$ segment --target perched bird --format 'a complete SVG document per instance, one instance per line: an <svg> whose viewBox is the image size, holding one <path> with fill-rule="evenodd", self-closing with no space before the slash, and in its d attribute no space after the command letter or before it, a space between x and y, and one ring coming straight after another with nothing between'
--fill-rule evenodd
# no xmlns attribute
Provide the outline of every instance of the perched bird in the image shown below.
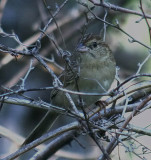
<svg viewBox="0 0 151 160"><path fill-rule="evenodd" d="M95 93L102 93L107 92L111 85L115 77L115 71L116 65L115 60L109 47L106 43L102 41L101 37L96 35L87 35L82 41L78 48L76 53L72 55L67 57L68 59L67 64L65 68L65 70L61 77L63 83L63 87L69 90L82 92ZM27 138L23 144L27 144L34 140L34 139L38 138L50 128L54 122L58 115L59 114L51 110L46 113L46 114L39 124L36 127ZM66 108L70 108L70 104L63 91L53 90L51 94L51 103L57 106L63 106ZM88 106L94 103L101 98L99 97L101 96L96 96L80 95L72 94L70 95L74 102L77 107L82 103L84 106Z"/></svg>

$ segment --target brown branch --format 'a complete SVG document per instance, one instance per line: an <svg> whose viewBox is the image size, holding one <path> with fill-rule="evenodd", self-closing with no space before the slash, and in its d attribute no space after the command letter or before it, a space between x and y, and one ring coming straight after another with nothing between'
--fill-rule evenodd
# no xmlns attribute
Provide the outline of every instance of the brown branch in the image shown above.
<svg viewBox="0 0 151 160"><path fill-rule="evenodd" d="M45 134L31 143L20 148L20 149L13 153L3 159L4 160L4 159L7 160L14 159L18 157L24 153L25 153L35 147L41 144L42 143L46 142L48 140L58 136L62 134L68 132L66 131L70 131L74 130L79 131L77 130L81 127L80 126L77 122L73 122L73 123L66 125L55 130Z"/></svg>
<svg viewBox="0 0 151 160"><path fill-rule="evenodd" d="M45 159L49 159L49 157L50 157L57 151L64 146L68 144L72 141L74 136L77 134L76 131L77 130L74 130L66 132L65 133L59 136L52 141L43 149L37 152L32 158L32 160L38 160Z"/></svg>
<svg viewBox="0 0 151 160"><path fill-rule="evenodd" d="M95 5L104 7L108 9L121 12L125 13L132 14L140 16L143 16L143 14L137 11L136 11L129 9L117 6L118 5L114 5L110 3L101 2L103 3L101 3L97 0L88 0L91 2ZM146 18L150 18L151 20L151 15L146 15Z"/></svg>
<svg viewBox="0 0 151 160"><path fill-rule="evenodd" d="M125 80L123 81L125 82L120 83L113 91L114 93L117 89L118 91L120 87L121 87L128 82L133 79L140 77L151 77L151 74L144 73L144 74L133 75L129 77Z"/></svg>
<svg viewBox="0 0 151 160"><path fill-rule="evenodd" d="M106 150L108 153L109 154L112 152L117 145L118 143L118 139L120 135L120 133L124 132L123 131L127 126L134 116L136 116L139 111L151 100L151 95L149 95L146 99L141 102L140 105L137 106L135 110L131 113L125 121L120 129L119 128L117 135L116 133L116 137L113 137L111 141L107 147ZM104 160L105 157L103 155L100 159L100 160Z"/></svg>
<svg viewBox="0 0 151 160"><path fill-rule="evenodd" d="M142 0L140 0L140 8L142 12L143 16L145 19L148 29L150 37L150 44L151 42L151 28L146 15L143 9L142 2Z"/></svg>

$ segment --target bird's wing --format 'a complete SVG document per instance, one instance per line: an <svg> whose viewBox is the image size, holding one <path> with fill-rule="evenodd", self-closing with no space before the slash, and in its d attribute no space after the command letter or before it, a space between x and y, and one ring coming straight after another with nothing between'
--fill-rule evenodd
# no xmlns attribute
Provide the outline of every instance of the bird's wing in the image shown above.
<svg viewBox="0 0 151 160"><path fill-rule="evenodd" d="M65 70L63 72L60 76L59 78L63 84L64 89L65 88L68 88L69 84L70 85L76 86L72 88L74 88L77 90L76 88L77 84L76 84L79 78L80 67L79 66L79 60L74 54L74 56L68 57L68 62L66 62L65 66ZM52 101L59 92L59 90L55 89L54 88L51 92L50 98L51 98Z"/></svg>

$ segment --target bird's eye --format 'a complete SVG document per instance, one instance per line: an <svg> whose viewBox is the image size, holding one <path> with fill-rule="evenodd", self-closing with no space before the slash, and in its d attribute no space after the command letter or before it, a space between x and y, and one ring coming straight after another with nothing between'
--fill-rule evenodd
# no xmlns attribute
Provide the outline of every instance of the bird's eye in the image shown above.
<svg viewBox="0 0 151 160"><path fill-rule="evenodd" d="M97 46L97 42L93 42L93 47L96 48Z"/></svg>

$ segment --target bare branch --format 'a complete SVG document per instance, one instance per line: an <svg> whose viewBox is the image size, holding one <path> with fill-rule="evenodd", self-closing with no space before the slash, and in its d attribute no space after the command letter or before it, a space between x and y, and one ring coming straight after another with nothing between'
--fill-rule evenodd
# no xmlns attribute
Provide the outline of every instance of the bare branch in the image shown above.
<svg viewBox="0 0 151 160"><path fill-rule="evenodd" d="M120 7L116 5L114 5L110 3L104 2L103 0L103 3L96 0L88 0L91 2L95 5L104 7L110 10L119 11L120 12L132 14L140 16L144 17L143 16L143 14L139 12L125 8ZM146 18L151 18L151 15L146 15Z"/></svg>

